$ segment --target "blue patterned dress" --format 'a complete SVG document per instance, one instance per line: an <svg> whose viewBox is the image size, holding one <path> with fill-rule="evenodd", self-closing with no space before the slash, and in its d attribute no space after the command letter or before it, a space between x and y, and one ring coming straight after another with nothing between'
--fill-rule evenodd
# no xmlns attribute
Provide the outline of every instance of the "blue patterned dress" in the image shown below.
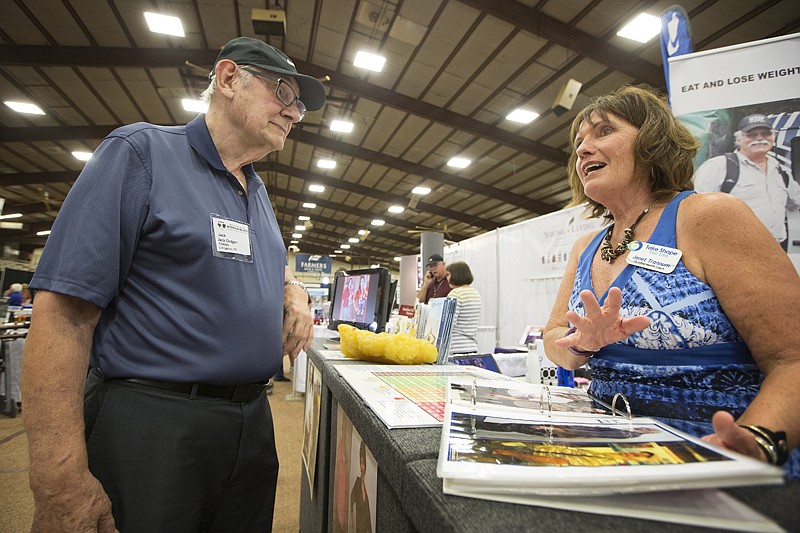
<svg viewBox="0 0 800 533"><path fill-rule="evenodd" d="M726 315L711 287L698 279L680 261L674 271L668 274L628 265L610 285L622 290L621 315L626 316L646 315L651 319L651 326L619 342L602 348L590 362L592 374L590 393L609 405L615 393L624 393L634 414L656 418L692 435L703 436L713 432L710 420L714 412L725 409L738 419L757 394L764 377L752 357L748 348ZM591 279L591 264L605 232L600 232L581 255L568 308L582 315L586 314L578 294L584 290L594 291ZM676 215L680 202L694 191L685 191L676 196L666 207L648 243L676 248ZM800 450L794 450L784 470L793 477L800 477ZM608 290L598 298L602 306Z"/></svg>

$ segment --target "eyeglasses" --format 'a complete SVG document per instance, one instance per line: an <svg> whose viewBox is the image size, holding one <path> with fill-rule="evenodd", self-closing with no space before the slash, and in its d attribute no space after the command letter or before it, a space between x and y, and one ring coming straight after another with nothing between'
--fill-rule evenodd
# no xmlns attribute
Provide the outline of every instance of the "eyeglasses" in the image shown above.
<svg viewBox="0 0 800 533"><path fill-rule="evenodd" d="M285 106L289 107L295 103L300 115L301 121L307 113L306 105L300 100L295 90L286 81L281 78L269 75L256 70L252 70L247 68L241 68L254 76L278 82L275 88L275 94L279 101Z"/></svg>
<svg viewBox="0 0 800 533"><path fill-rule="evenodd" d="M754 139L760 136L766 138L770 137L774 134L773 130L765 129L760 129L756 130L752 130L743 133L747 138Z"/></svg>

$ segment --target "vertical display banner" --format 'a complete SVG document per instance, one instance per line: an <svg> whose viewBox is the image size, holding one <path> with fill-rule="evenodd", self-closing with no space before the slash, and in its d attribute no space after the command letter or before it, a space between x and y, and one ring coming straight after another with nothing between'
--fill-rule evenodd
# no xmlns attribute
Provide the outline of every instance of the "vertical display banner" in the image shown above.
<svg viewBox="0 0 800 533"><path fill-rule="evenodd" d="M722 190L706 188L712 169L722 176L713 178L721 183L726 174L740 175L723 164L727 153L739 154L740 164L749 164L743 159L752 148L748 143L758 142L772 145L767 155L768 163L773 169L773 183L785 184L786 206L776 205L775 196L766 207L742 196L787 251L796 268L800 269L800 215L797 191L800 180L800 169L793 168L791 147L799 148L797 137L800 126L800 33L669 58L669 86L671 107L675 116L685 123L703 143L695 162L697 190ZM772 218L784 217L784 226L766 223L765 209ZM750 125L757 131L756 122L764 132L769 128L773 133L764 141L764 136L750 131ZM729 193L739 196L735 183ZM747 132L756 138L748 141Z"/></svg>
<svg viewBox="0 0 800 533"><path fill-rule="evenodd" d="M660 17L662 26L660 39L662 58L665 76L665 80L669 81L670 77L669 70L669 58L692 53L693 49L692 36L688 16L683 8L678 5L673 5L663 11Z"/></svg>

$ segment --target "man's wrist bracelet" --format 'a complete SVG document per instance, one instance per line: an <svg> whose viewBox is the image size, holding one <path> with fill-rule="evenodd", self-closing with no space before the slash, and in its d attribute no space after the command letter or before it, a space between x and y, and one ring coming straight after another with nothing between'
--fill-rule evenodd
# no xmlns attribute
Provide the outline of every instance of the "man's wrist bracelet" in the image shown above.
<svg viewBox="0 0 800 533"><path fill-rule="evenodd" d="M782 431L775 432L761 426L738 424L741 427L752 433L758 446L762 450L766 457L768 463L779 466L784 464L788 458L788 446L786 433Z"/></svg>
<svg viewBox="0 0 800 533"><path fill-rule="evenodd" d="M298 286L308 293L308 291L306 287L303 282L296 280L290 280L284 282L284 287L290 285L294 285Z"/></svg>
<svg viewBox="0 0 800 533"><path fill-rule="evenodd" d="M573 346L568 346L567 350L574 355L582 357L589 358L593 357L597 352L591 351L586 351L577 349ZM573 326L565 333L564 337L568 336L576 332L576 328L577 327Z"/></svg>

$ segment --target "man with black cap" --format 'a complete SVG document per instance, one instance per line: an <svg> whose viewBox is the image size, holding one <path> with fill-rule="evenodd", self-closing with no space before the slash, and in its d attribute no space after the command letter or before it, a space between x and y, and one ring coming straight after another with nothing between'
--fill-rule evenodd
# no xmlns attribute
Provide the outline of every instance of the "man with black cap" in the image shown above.
<svg viewBox="0 0 800 533"><path fill-rule="evenodd" d="M305 287L290 276L282 237L264 184L251 164L282 147L293 125L325 104L325 89L317 79L299 74L286 54L258 40L241 36L222 47L203 97L209 109L185 126L165 127L139 123L116 129L99 145L63 203L30 287L39 290L24 357L25 422L30 445L30 481L36 507L33 531L62 531L270 531L278 469L272 418L264 387L287 353L291 358L310 345L313 329Z"/></svg>
<svg viewBox="0 0 800 533"><path fill-rule="evenodd" d="M442 256L438 254L433 254L428 257L426 264L427 271L423 279L423 283L418 293L417 298L420 302L427 304L431 298L440 298L448 295L451 289L446 273L446 267Z"/></svg>
<svg viewBox="0 0 800 533"><path fill-rule="evenodd" d="M697 170L694 177L695 190L702 192L726 192L741 198L753 211L784 249L788 250L788 239L786 219L786 209L797 210L800 206L800 186L780 163L771 152L775 142L775 137L771 121L764 114L751 114L741 119L735 135L736 151L712 158L703 163Z"/></svg>

